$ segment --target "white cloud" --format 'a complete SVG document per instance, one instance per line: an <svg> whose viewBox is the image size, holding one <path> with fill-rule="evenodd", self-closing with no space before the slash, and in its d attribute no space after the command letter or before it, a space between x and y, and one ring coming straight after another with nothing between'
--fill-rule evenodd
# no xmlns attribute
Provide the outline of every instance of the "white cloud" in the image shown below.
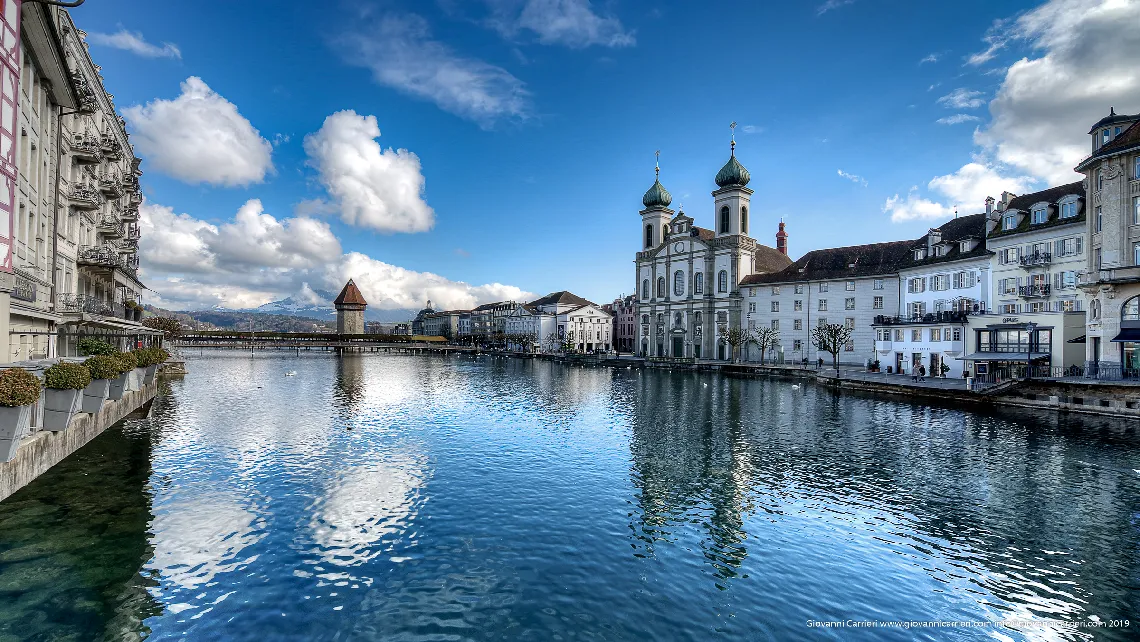
<svg viewBox="0 0 1140 642"><path fill-rule="evenodd" d="M828 0L816 8L816 16L821 16L826 13L835 9L848 5L853 4L855 0Z"/></svg>
<svg viewBox="0 0 1140 642"><path fill-rule="evenodd" d="M204 183L227 186L238 186L261 182L273 168L271 157L272 146L238 110L236 106L212 90L199 77L191 77L181 84L182 93L174 100L157 99L143 106L132 106L123 111L130 125L136 150L145 158L148 167L188 183Z"/></svg>
<svg viewBox="0 0 1140 642"><path fill-rule="evenodd" d="M929 54L920 60L919 63L921 65L927 63L935 63L941 58L941 54L936 52Z"/></svg>
<svg viewBox="0 0 1140 642"><path fill-rule="evenodd" d="M987 44L987 48L983 51L972 54L966 58L966 64L973 66L979 66L988 62L996 56L997 52L1004 48L1011 38L1009 31L1008 20L997 19L987 31L982 40Z"/></svg>
<svg viewBox="0 0 1140 642"><path fill-rule="evenodd" d="M616 17L599 15L588 0L489 0L492 10L490 25L505 36L512 37L521 29L529 30L537 35L539 42L550 45L562 45L574 48L582 48L591 46L622 47L635 45L636 40L633 34L625 29Z"/></svg>
<svg viewBox="0 0 1140 642"><path fill-rule="evenodd" d="M941 118L936 121L936 123L946 125L952 125L981 120L979 117L967 114L954 114L954 115Z"/></svg>
<svg viewBox="0 0 1140 642"><path fill-rule="evenodd" d="M419 158L407 149L383 149L375 139L381 135L376 118L372 116L361 116L349 109L328 116L319 131L305 137L304 148L309 157L308 163L318 171L320 181L334 200L341 217L348 224L388 232L420 232L430 230L434 223L434 210L423 200L424 184ZM299 208L319 209L319 205L306 201Z"/></svg>
<svg viewBox="0 0 1140 642"><path fill-rule="evenodd" d="M1140 32L1140 2L1105 0L1089 4L1072 0L1054 0L1020 16L1010 28L1011 36L1026 40L1037 56L1023 58L1010 66L990 107L991 125L975 135L975 141L1001 162L1056 185L1081 179L1071 170L1089 151L1088 128L1115 106L1124 112L1136 111L1140 101Z"/></svg>
<svg viewBox="0 0 1140 642"><path fill-rule="evenodd" d="M132 32L121 28L118 32L111 34L92 32L87 34L87 41L93 44L111 47L131 52L141 56L154 58L161 57L180 59L181 55L180 49L173 43L163 42L161 46L146 42L141 32Z"/></svg>
<svg viewBox="0 0 1140 642"><path fill-rule="evenodd" d="M341 41L348 62L369 68L377 82L412 96L433 102L443 110L473 121L487 129L502 120L521 120L530 117L530 99L524 83L504 69L477 59L460 56L443 43L431 39L428 24L422 17L412 14L390 14L343 37Z"/></svg>
<svg viewBox="0 0 1140 642"><path fill-rule="evenodd" d="M959 109L974 109L985 104L982 92L962 88L958 88L936 100L938 104L948 108Z"/></svg>
<svg viewBox="0 0 1140 642"><path fill-rule="evenodd" d="M918 189L915 185L910 190L905 200L898 195L888 198L882 209L891 215L892 221L899 222L917 219L942 219L953 215L953 209L936 202L918 196Z"/></svg>
<svg viewBox="0 0 1140 642"><path fill-rule="evenodd" d="M252 308L290 295L310 304L324 300L316 291L337 292L350 277L354 279L373 309L419 308L428 297L444 308L470 308L483 303L507 299L528 301L536 296L517 287L498 283L473 285L428 272L418 272L379 261L359 252L343 254L338 240L325 222L303 217L278 219L264 212L260 201L250 200L229 220L215 225L186 214L176 214L172 208L146 202L140 209L141 242L140 247L142 278L156 294L154 304L175 309L230 308Z"/></svg>
<svg viewBox="0 0 1140 642"><path fill-rule="evenodd" d="M860 184L865 187L866 187L868 183L866 179L858 175L846 172L841 169L837 169L838 176L839 176L858 184Z"/></svg>
<svg viewBox="0 0 1140 642"><path fill-rule="evenodd" d="M933 178L928 184L929 188L942 194L953 204L964 206L966 212L983 211L985 198L991 195L997 197L1004 191L1010 191L1014 193L1026 193L1032 189L1034 178L1027 176L1008 175L1008 168L997 167L986 163L980 157L953 173Z"/></svg>
<svg viewBox="0 0 1140 642"><path fill-rule="evenodd" d="M743 125L740 130L745 134L757 134L762 133L765 131L763 127L759 126L751 125Z"/></svg>

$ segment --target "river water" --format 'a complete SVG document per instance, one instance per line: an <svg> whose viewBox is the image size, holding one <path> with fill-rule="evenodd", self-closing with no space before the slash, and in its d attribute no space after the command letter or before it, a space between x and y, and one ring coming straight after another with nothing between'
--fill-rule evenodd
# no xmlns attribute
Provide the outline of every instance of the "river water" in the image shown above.
<svg viewBox="0 0 1140 642"><path fill-rule="evenodd" d="M167 384L148 419L125 421L0 505L0 640L456 640L1133 639L1140 623L1140 447L1136 424L1124 421L1007 413L983 414L848 395L785 381L733 379L713 374L570 366L492 357L357 356L208 353L188 358L189 377ZM1044 628L1032 623L1003 628L818 628L812 621L947 621L1059 620L1104 624L1131 618L1129 628Z"/></svg>

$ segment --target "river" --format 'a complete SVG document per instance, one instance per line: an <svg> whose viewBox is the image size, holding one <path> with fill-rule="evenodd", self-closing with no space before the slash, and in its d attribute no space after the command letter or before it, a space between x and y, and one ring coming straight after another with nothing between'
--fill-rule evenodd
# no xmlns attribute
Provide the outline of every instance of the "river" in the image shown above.
<svg viewBox="0 0 1140 642"><path fill-rule="evenodd" d="M1132 639L1140 622L1117 628L1066 627L823 628L809 623L837 621L987 622L1048 619L1106 623L1140 614L1140 439L1135 422L1010 412L980 413L833 392L804 383L723 377L716 374L571 366L508 357L206 353L188 356L188 377L165 383L149 417L116 426L0 505L0 640L670 640L913 639L998 640Z"/></svg>

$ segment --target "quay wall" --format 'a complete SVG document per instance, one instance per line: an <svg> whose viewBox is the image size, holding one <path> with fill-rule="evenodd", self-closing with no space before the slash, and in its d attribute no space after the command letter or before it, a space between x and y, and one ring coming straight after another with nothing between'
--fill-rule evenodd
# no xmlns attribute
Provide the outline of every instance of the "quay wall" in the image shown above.
<svg viewBox="0 0 1140 642"><path fill-rule="evenodd" d="M149 384L143 385L141 390L126 392L119 401L105 401L100 411L94 414L80 413L74 416L66 431L53 432L40 430L22 441L13 459L8 462L0 462L0 502L5 499L59 462L85 445L108 428L151 402L158 392L157 380Z"/></svg>

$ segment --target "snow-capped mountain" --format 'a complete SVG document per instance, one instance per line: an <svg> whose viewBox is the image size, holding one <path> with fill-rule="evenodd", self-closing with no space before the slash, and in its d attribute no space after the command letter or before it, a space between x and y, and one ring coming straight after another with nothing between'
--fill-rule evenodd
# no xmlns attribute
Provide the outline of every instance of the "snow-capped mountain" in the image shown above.
<svg viewBox="0 0 1140 642"><path fill-rule="evenodd" d="M318 302L306 302L291 296L284 299L264 304L256 308L242 310L242 312L293 316L329 320L335 319L335 309L332 302L336 295L323 291L315 291L322 301ZM370 306L366 310L365 317L366 321L389 322L407 322L414 318L419 310L403 309L376 309Z"/></svg>

